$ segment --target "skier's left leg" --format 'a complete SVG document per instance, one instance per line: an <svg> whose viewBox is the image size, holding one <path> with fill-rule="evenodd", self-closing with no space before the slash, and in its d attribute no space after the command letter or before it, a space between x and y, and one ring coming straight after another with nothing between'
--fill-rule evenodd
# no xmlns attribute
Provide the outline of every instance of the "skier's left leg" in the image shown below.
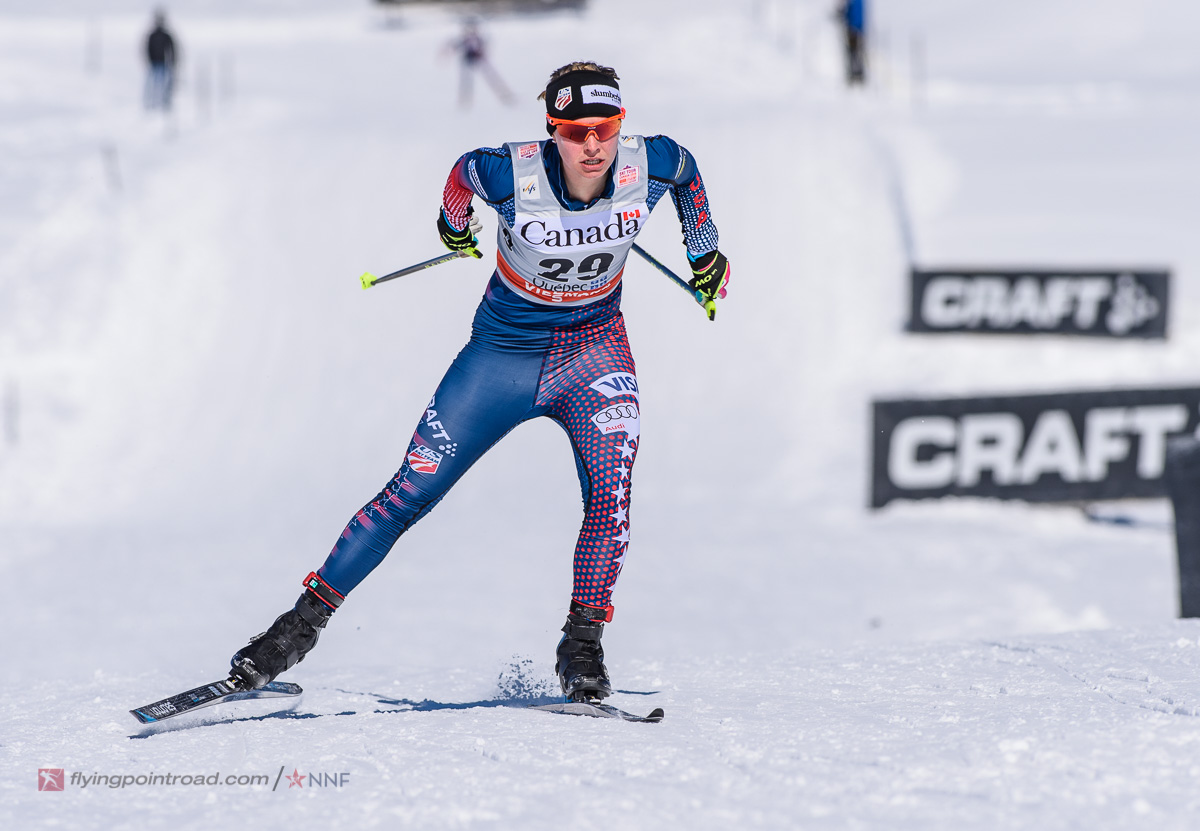
<svg viewBox="0 0 1200 831"><path fill-rule="evenodd" d="M548 415L563 427L572 441L584 504L584 518L574 555L574 583L567 621L557 652L556 668L564 694L573 698L604 698L612 692L600 643L604 623L612 620L611 592L623 566L628 545L631 477L640 437L640 414L636 373L621 315L599 326L560 333L557 351L561 359L548 358L538 402L548 404Z"/></svg>

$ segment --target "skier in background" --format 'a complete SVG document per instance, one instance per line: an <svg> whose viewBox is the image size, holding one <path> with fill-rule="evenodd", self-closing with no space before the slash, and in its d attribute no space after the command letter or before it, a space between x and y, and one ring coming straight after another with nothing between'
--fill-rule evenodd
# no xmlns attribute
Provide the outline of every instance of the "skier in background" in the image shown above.
<svg viewBox="0 0 1200 831"><path fill-rule="evenodd" d="M147 37L145 51L148 64L148 72L145 93L145 108L152 109L170 110L174 85L177 54L175 40L166 27L165 12L160 9L154 14L154 27Z"/></svg>
<svg viewBox="0 0 1200 831"><path fill-rule="evenodd" d="M469 18L465 23L462 35L448 45L447 49L451 50L458 54L460 59L460 73L459 104L466 109L471 106L474 78L476 72L483 75L501 102L507 105L513 104L513 96L488 59L486 42L479 31L478 22Z"/></svg>
<svg viewBox="0 0 1200 831"><path fill-rule="evenodd" d="M574 552L574 581L555 666L564 695L575 700L600 699L612 692L601 643L604 624L613 619L612 590L623 565L630 536L630 476L640 444L640 404L636 374L620 308L623 270L636 236L659 200L669 195L680 219L693 275L689 283L701 305L723 297L731 268L721 251L703 183L691 153L666 136L619 135L624 114L616 71L591 62L575 62L555 70L543 94L549 138L469 151L457 160L445 186L436 227L445 246L478 257L481 223L471 207L474 196L498 212L497 264L474 318L471 339L456 358L421 415L399 472L349 522L319 570L308 575L297 603L231 658L232 676L241 686L261 687L304 658L343 599L385 558L402 533L429 512L476 460L518 424L541 415L556 421L570 437L582 489L584 520ZM488 611L463 610L487 626Z"/></svg>
<svg viewBox="0 0 1200 831"><path fill-rule="evenodd" d="M836 15L844 30L844 43L846 67L846 81L848 86L863 85L866 81L867 17L867 0L843 0L839 7Z"/></svg>

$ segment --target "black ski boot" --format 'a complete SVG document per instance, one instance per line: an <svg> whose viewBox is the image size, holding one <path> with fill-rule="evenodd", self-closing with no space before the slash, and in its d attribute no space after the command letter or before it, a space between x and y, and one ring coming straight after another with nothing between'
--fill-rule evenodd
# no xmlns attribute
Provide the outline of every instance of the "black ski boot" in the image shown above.
<svg viewBox="0 0 1200 831"><path fill-rule="evenodd" d="M604 662L604 654L601 644L604 622L611 620L611 607L603 608L586 606L572 600L569 615L562 630L564 634L556 650L557 659L555 667L564 694L569 700L578 701L602 699L612 694L611 684Z"/></svg>
<svg viewBox="0 0 1200 831"><path fill-rule="evenodd" d="M306 589L297 601L294 608L279 616L267 631L257 636L231 658L231 676L243 688L255 689L265 686L286 670L303 660L307 653L316 645L320 632L344 598L313 572L304 581Z"/></svg>

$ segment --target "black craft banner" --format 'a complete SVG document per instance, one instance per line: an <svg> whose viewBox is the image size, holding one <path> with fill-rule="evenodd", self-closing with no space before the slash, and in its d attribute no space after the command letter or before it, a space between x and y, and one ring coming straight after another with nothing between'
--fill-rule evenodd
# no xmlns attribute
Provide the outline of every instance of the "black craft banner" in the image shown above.
<svg viewBox="0 0 1200 831"><path fill-rule="evenodd" d="M1200 388L1116 390L982 398L874 401L871 506L877 508L895 499L925 499L956 495L1047 502L1165 497L1164 467L1167 439L1196 432L1200 422Z"/></svg>
<svg viewBox="0 0 1200 831"><path fill-rule="evenodd" d="M908 331L927 333L1052 334L1120 338L1166 339L1169 293L1169 270L1058 270L912 269L911 274L911 304Z"/></svg>

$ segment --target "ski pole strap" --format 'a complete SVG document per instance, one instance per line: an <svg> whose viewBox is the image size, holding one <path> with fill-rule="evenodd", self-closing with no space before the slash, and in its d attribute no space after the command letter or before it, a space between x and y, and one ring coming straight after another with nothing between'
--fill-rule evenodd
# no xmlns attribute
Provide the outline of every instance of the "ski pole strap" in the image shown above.
<svg viewBox="0 0 1200 831"><path fill-rule="evenodd" d="M569 613L584 618L589 621L596 622L611 622L613 617L614 607L610 605L604 607L600 607L584 604L572 599L570 604Z"/></svg>
<svg viewBox="0 0 1200 831"><path fill-rule="evenodd" d="M303 585L332 611L337 609L344 602L344 595L339 593L313 571L305 579Z"/></svg>

